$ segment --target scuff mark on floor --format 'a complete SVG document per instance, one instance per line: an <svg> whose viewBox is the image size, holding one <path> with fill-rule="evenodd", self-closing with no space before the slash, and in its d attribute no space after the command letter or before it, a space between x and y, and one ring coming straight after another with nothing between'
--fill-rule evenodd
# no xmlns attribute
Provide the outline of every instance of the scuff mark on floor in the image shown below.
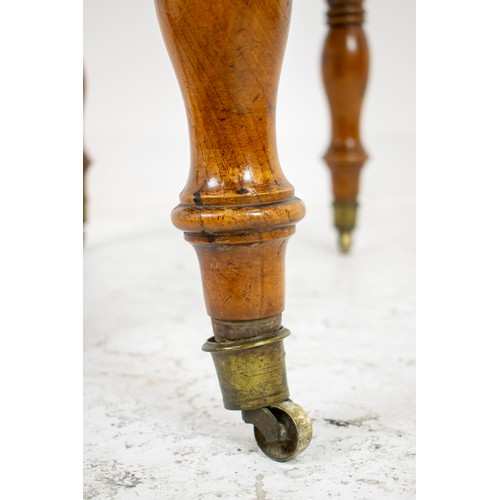
<svg viewBox="0 0 500 500"><path fill-rule="evenodd" d="M256 500L266 500L267 498L267 494L263 488L263 483L264 475L260 474L256 476L255 488L256 494Z"/></svg>
<svg viewBox="0 0 500 500"><path fill-rule="evenodd" d="M357 479L357 482L360 482L371 485L376 485L380 484L380 481L373 479Z"/></svg>
<svg viewBox="0 0 500 500"><path fill-rule="evenodd" d="M121 488L132 489L143 482L141 478L128 470L119 462L114 460L111 462L98 462L90 464L90 468L95 470L96 474L93 486L84 492L84 499L89 500L105 492L110 498L117 494Z"/></svg>
<svg viewBox="0 0 500 500"><path fill-rule="evenodd" d="M324 420L330 424L339 427L360 426L369 421L374 420L378 420L379 417L376 415L369 415L364 417L360 417L355 419L344 420L332 419L325 418Z"/></svg>
<svg viewBox="0 0 500 500"><path fill-rule="evenodd" d="M113 476L107 477L103 479L109 484L114 487L118 487L133 488L142 482L140 478L139 478L134 474L129 471L124 471L123 473L119 473Z"/></svg>

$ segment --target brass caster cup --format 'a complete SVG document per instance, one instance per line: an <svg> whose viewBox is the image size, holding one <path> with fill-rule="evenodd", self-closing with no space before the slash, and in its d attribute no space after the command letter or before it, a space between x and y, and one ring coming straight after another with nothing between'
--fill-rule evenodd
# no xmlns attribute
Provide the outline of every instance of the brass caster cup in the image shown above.
<svg viewBox="0 0 500 500"><path fill-rule="evenodd" d="M285 353L282 340L290 334L289 330L282 327L270 335L235 341L217 342L212 336L203 346L203 350L211 353L216 369L224 403L224 408L232 410L253 410L279 403L288 399L289 395L286 376Z"/></svg>
<svg viewBox="0 0 500 500"><path fill-rule="evenodd" d="M333 205L334 224L339 234L338 242L340 251L343 253L349 253L352 245L352 233L356 225L357 212L358 202L340 202L336 201Z"/></svg>

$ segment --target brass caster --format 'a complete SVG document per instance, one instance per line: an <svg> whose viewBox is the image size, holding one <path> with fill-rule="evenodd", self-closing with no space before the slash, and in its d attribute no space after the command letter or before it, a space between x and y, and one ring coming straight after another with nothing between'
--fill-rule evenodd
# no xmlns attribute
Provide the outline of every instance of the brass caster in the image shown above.
<svg viewBox="0 0 500 500"><path fill-rule="evenodd" d="M262 409L242 411L243 420L254 425L254 434L257 444L264 454L276 461L284 462L294 458L307 448L312 438L312 423L304 409L290 400L286 400Z"/></svg>
<svg viewBox="0 0 500 500"><path fill-rule="evenodd" d="M290 333L286 328L281 327L269 334L246 339L218 342L212 337L203 345L203 350L211 353L217 372L225 408L232 410L240 410L244 421L253 425L255 438L259 447L268 457L281 462L287 461L297 456L307 447L312 437L312 425L310 419L302 408L288 399L289 395L286 376L285 357L283 341Z"/></svg>
<svg viewBox="0 0 500 500"><path fill-rule="evenodd" d="M342 253L346 254L350 252L352 241L352 236L350 232L340 232L339 235L339 247Z"/></svg>

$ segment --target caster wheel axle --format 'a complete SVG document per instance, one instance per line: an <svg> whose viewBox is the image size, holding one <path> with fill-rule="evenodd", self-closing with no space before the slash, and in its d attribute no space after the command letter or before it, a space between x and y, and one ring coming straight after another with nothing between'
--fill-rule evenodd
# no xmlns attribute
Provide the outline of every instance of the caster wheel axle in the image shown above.
<svg viewBox="0 0 500 500"><path fill-rule="evenodd" d="M286 431L285 426L278 421L269 408L262 408L255 410L250 410L242 411L242 417L244 422L254 425L255 428L259 430L267 442L273 443L279 440L285 439L286 435Z"/></svg>

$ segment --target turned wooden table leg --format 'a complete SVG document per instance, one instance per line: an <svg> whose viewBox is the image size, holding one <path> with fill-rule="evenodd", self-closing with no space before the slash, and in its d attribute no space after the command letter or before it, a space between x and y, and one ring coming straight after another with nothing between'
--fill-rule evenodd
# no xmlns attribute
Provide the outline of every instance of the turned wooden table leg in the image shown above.
<svg viewBox="0 0 500 500"><path fill-rule="evenodd" d="M85 149L85 145L83 145L83 179L82 177L83 185L83 224L85 225L87 218L87 206L86 185L86 174L87 170L91 163L90 159ZM83 76L83 104L85 104L85 73ZM85 230L84 235L85 237Z"/></svg>
<svg viewBox="0 0 500 500"><path fill-rule="evenodd" d="M351 234L355 226L356 218L360 171L368 157L360 140L360 116L363 98L367 81L369 60L367 42L362 26L364 14L363 0L328 0L329 7L328 16L329 32L324 46L322 67L324 82L330 106L332 119L332 136L330 146L324 157L331 171L334 202L334 222L339 234L339 243L342 252L348 252L351 245Z"/></svg>
<svg viewBox="0 0 500 500"><path fill-rule="evenodd" d="M254 425L257 443L269 457L282 461L292 459L307 446L312 436L311 422L303 410L290 401L285 372L283 340L289 333L281 324L281 314L284 308L284 261L287 242L306 209L283 174L278 158L275 133L275 111L278 80L287 37L291 4L290 0L156 0L157 13L165 42L179 81L186 107L191 140L191 167L188 181L172 214L173 223L185 233L185 239L194 246L200 263L206 307L212 321L214 335L202 348L212 354L226 408L242 411L244 420Z"/></svg>

